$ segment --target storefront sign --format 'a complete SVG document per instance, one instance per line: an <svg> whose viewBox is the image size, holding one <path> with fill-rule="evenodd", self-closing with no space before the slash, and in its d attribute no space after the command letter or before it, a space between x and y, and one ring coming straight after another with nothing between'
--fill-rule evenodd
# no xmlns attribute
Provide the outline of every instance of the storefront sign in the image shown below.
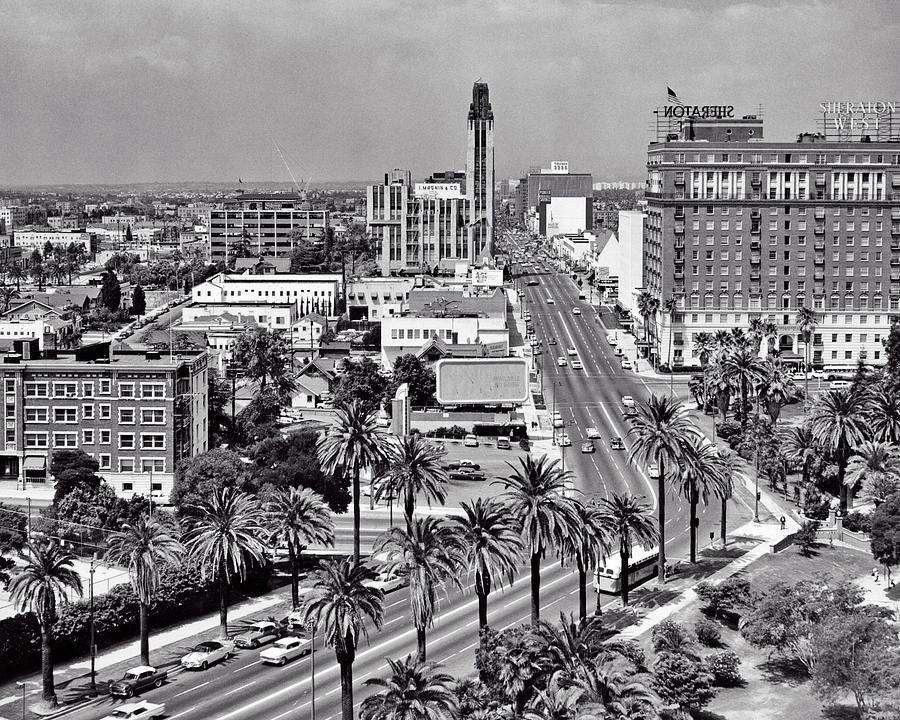
<svg viewBox="0 0 900 720"><path fill-rule="evenodd" d="M663 117L668 118L706 118L721 119L734 117L734 106L716 105L706 105L702 106L692 105L668 105L663 108Z"/></svg>

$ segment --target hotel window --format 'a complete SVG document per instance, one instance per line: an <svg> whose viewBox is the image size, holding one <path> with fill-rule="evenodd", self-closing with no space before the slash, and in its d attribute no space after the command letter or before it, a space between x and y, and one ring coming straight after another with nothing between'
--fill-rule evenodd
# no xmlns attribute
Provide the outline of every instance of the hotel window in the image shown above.
<svg viewBox="0 0 900 720"><path fill-rule="evenodd" d="M53 443L55 448L72 448L77 447L78 443L77 438L78 436L76 432L53 432Z"/></svg>
<svg viewBox="0 0 900 720"><path fill-rule="evenodd" d="M24 435L24 444L26 448L48 448L48 433L44 432L26 432Z"/></svg>
<svg viewBox="0 0 900 720"><path fill-rule="evenodd" d="M161 458L142 458L141 463L141 472L147 473L152 472L162 473L165 472L165 460Z"/></svg>
<svg viewBox="0 0 900 720"><path fill-rule="evenodd" d="M119 382L119 396L122 398L135 398L135 390L134 383L125 383Z"/></svg>
<svg viewBox="0 0 900 720"><path fill-rule="evenodd" d="M165 424L165 409L147 408L141 408L141 424Z"/></svg>
<svg viewBox="0 0 900 720"><path fill-rule="evenodd" d="M91 420L95 418L94 411L94 404L83 404L82 407L82 418L85 420Z"/></svg>
<svg viewBox="0 0 900 720"><path fill-rule="evenodd" d="M119 424L135 424L135 408L119 408Z"/></svg>
<svg viewBox="0 0 900 720"><path fill-rule="evenodd" d="M87 398L94 396L94 382L83 382L82 385L83 396Z"/></svg>
<svg viewBox="0 0 900 720"><path fill-rule="evenodd" d="M119 472L126 472L130 473L135 471L135 462L134 458L119 458Z"/></svg>
<svg viewBox="0 0 900 720"><path fill-rule="evenodd" d="M102 420L111 418L111 406L108 404L99 404L99 418Z"/></svg>
<svg viewBox="0 0 900 720"><path fill-rule="evenodd" d="M107 395L111 394L111 380L107 379L100 379L99 382L99 394L103 395Z"/></svg>
<svg viewBox="0 0 900 720"><path fill-rule="evenodd" d="M25 397L48 397L48 384L45 382L25 382Z"/></svg>
<svg viewBox="0 0 900 720"><path fill-rule="evenodd" d="M86 429L82 431L82 444L94 444L94 429Z"/></svg>
<svg viewBox="0 0 900 720"><path fill-rule="evenodd" d="M25 422L32 422L45 423L49 421L49 412L47 407L41 407L37 408L25 408Z"/></svg>
<svg viewBox="0 0 900 720"><path fill-rule="evenodd" d="M141 449L165 449L165 434L153 434L145 433L141 435Z"/></svg>
<svg viewBox="0 0 900 720"><path fill-rule="evenodd" d="M119 433L119 449L135 449L135 437L133 433Z"/></svg>
<svg viewBox="0 0 900 720"><path fill-rule="evenodd" d="M10 393L14 393L16 385L15 384L15 379L5 379L5 392L9 394Z"/></svg>
<svg viewBox="0 0 900 720"><path fill-rule="evenodd" d="M99 444L111 444L111 429L99 429Z"/></svg>
<svg viewBox="0 0 900 720"><path fill-rule="evenodd" d="M54 410L54 422L58 423L73 424L77 423L77 408L71 407L56 407Z"/></svg>
<svg viewBox="0 0 900 720"><path fill-rule="evenodd" d="M164 383L142 383L141 388L141 398L164 398L165 394L165 387Z"/></svg>
<svg viewBox="0 0 900 720"><path fill-rule="evenodd" d="M53 393L54 397L77 397L77 383L73 382L54 382L53 387Z"/></svg>

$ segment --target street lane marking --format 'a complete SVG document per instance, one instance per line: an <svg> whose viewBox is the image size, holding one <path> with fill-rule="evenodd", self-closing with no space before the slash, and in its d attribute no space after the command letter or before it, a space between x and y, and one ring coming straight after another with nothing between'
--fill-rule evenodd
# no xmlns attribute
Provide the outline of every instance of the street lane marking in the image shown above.
<svg viewBox="0 0 900 720"><path fill-rule="evenodd" d="M208 681L178 693L172 697L178 697L210 684L210 681Z"/></svg>
<svg viewBox="0 0 900 720"><path fill-rule="evenodd" d="M224 697L229 695L237 692L256 683L258 680L254 680L230 691L224 693Z"/></svg>
<svg viewBox="0 0 900 720"><path fill-rule="evenodd" d="M236 673L258 664L259 664L263 661L259 660L242 667L236 669L231 672Z"/></svg>
<svg viewBox="0 0 900 720"><path fill-rule="evenodd" d="M196 709L196 705L189 708L187 709L169 717L169 720L174 720L179 717L184 715Z"/></svg>

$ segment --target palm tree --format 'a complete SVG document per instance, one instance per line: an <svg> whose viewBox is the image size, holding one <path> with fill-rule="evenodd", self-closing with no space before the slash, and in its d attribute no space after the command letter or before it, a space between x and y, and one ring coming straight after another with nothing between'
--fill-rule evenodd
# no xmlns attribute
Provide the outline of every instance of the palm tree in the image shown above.
<svg viewBox="0 0 900 720"><path fill-rule="evenodd" d="M141 516L135 522L123 524L122 530L111 535L105 555L107 561L128 568L132 587L140 603L140 652L142 665L149 665L149 619L152 600L159 586L161 565L178 565L184 552L184 547L171 532L171 528L156 517Z"/></svg>
<svg viewBox="0 0 900 720"><path fill-rule="evenodd" d="M16 283L16 289L17 293L21 291L21 282L28 279L29 275L27 270L21 265L17 263L10 266L8 273L9 278Z"/></svg>
<svg viewBox="0 0 900 720"><path fill-rule="evenodd" d="M848 460L845 482L851 495L854 488L861 485L865 495L873 498L877 502L883 502L887 497L900 489L900 453L897 446L889 443L867 441L854 449L854 455Z"/></svg>
<svg viewBox="0 0 900 720"><path fill-rule="evenodd" d="M328 506L320 495L308 488L292 487L276 491L265 506L267 518L269 541L274 545L282 544L287 545L291 571L292 593L292 606L295 611L299 604L299 562L303 549L315 543L321 545L334 546L334 526Z"/></svg>
<svg viewBox="0 0 900 720"><path fill-rule="evenodd" d="M20 553L24 564L20 572L9 581L10 602L20 611L34 613L40 626L41 638L42 682L43 687L42 700L49 705L56 706L53 660L53 629L57 619L56 610L58 604L66 600L68 591L82 596L82 580L73 566L75 557L53 540L28 542Z"/></svg>
<svg viewBox="0 0 900 720"><path fill-rule="evenodd" d="M724 329L720 329L715 332L713 336L713 340L716 346L717 351L720 355L733 347L734 338L733 334Z"/></svg>
<svg viewBox="0 0 900 720"><path fill-rule="evenodd" d="M729 333L730 341L730 348L734 350L750 350L752 346L752 339L746 334L744 330L738 327L733 327Z"/></svg>
<svg viewBox="0 0 900 720"><path fill-rule="evenodd" d="M563 683L556 677L551 677L550 681L544 689L538 688L529 708L522 714L523 720L574 720L579 699L583 691L579 688Z"/></svg>
<svg viewBox="0 0 900 720"><path fill-rule="evenodd" d="M508 462L514 473L505 479L498 481L506 490L501 497L511 515L518 523L523 544L530 555L531 595L531 623L536 626L540 618L540 563L548 549L558 548L563 538L578 532L579 517L573 501L565 495L565 482L571 478L571 473L561 470L557 460L548 461L547 455L536 461L531 454L520 460L520 469Z"/></svg>
<svg viewBox="0 0 900 720"><path fill-rule="evenodd" d="M644 324L644 340L649 358L650 350L649 345L650 341L649 330L650 319L654 316L660 306L659 298L652 295L647 291L643 291L637 295L636 304L640 315L642 316Z"/></svg>
<svg viewBox="0 0 900 720"><path fill-rule="evenodd" d="M469 571L475 573L474 589L479 602L479 627L487 627L487 599L493 585L501 585L504 576L511 585L520 562L523 548L516 521L509 514L503 504L494 499L477 498L471 502L461 502L463 516L455 519L459 527L461 540L464 546Z"/></svg>
<svg viewBox="0 0 900 720"><path fill-rule="evenodd" d="M764 335L764 321L758 316L754 316L749 320L748 335L752 343L752 347L757 354L759 353Z"/></svg>
<svg viewBox="0 0 900 720"><path fill-rule="evenodd" d="M875 440L896 444L900 443L900 396L882 381L872 392L869 400L870 408L869 423Z"/></svg>
<svg viewBox="0 0 900 720"><path fill-rule="evenodd" d="M458 700L453 688L454 680L449 674L439 671L440 665L414 660L409 655L403 660L386 659L392 673L386 678L373 678L366 681L366 686L377 686L383 689L363 701L360 711L360 720L452 720L458 716Z"/></svg>
<svg viewBox="0 0 900 720"><path fill-rule="evenodd" d="M723 449L718 452L721 459L723 474L723 494L719 496L721 501L720 522L720 535L723 549L725 547L727 536L727 503L733 494L734 482L735 478L740 478L743 480L744 475L741 469L740 459L737 453L727 449Z"/></svg>
<svg viewBox="0 0 900 720"><path fill-rule="evenodd" d="M18 291L11 287L3 284L0 288L0 303L2 303L2 312L5 312L9 309L12 299L18 295Z"/></svg>
<svg viewBox="0 0 900 720"><path fill-rule="evenodd" d="M763 362L763 378L759 384L760 397L773 424L777 423L781 410L797 392L790 374L778 358L771 356Z"/></svg>
<svg viewBox="0 0 900 720"><path fill-rule="evenodd" d="M611 551L611 536L603 520L601 508L595 503L585 504L574 500L574 505L579 517L576 532L563 537L560 546L560 553L563 559L574 563L578 573L579 605L579 619L584 622L587 616L587 579L589 570L593 570L607 558Z"/></svg>
<svg viewBox="0 0 900 720"><path fill-rule="evenodd" d="M303 604L304 624L315 623L316 632L323 631L325 643L335 649L336 659L340 667L342 698L342 720L354 720L353 685L352 669L360 634L369 638L364 618L369 617L377 629L381 629L383 619L383 591L366 583L375 579L375 572L369 566L356 564L346 558L339 561L321 561L310 590L305 594Z"/></svg>
<svg viewBox="0 0 900 720"><path fill-rule="evenodd" d="M668 340L667 364L669 369L670 377L670 395L674 395L674 374L672 364L673 324L678 307L677 301L674 296L667 299L663 304L663 310L668 320L669 327Z"/></svg>
<svg viewBox="0 0 900 720"><path fill-rule="evenodd" d="M662 537L658 529L654 527L651 509L628 492L603 499L602 518L608 532L619 540L620 569L620 589L623 606L628 604L629 584L629 560L633 544L640 544L648 547L658 543L662 554ZM664 572L662 567L659 572Z"/></svg>
<svg viewBox="0 0 900 720"><path fill-rule="evenodd" d="M847 489L845 483L845 474L851 448L861 444L866 438L868 431L866 396L864 392L849 388L845 390L831 390L823 394L814 405L810 419L810 427L813 437L823 446L833 453L838 469L838 483L840 490L840 507L842 513L846 512L848 504Z"/></svg>
<svg viewBox="0 0 900 720"><path fill-rule="evenodd" d="M727 497L729 488L723 461L715 446L700 435L692 436L686 449L682 471L672 476L674 488L677 494L688 501L690 510L690 563L696 563L697 541L697 507L700 502L707 506L711 495L721 498Z"/></svg>
<svg viewBox="0 0 900 720"><path fill-rule="evenodd" d="M386 449L385 470L376 481L375 500L380 501L398 498L402 501L408 532L412 526L413 514L417 495L422 494L429 503L434 499L443 505L446 498L446 485L448 481L448 474L440 462L447 452L417 434L405 436L389 443Z"/></svg>
<svg viewBox="0 0 900 720"><path fill-rule="evenodd" d="M603 711L594 715L611 720L631 720L636 717L645 720L659 720L663 703L657 693L653 691L651 683L652 678L646 673L641 673L635 665L620 654L611 652L602 654L592 663L582 668L574 680L574 684L584 691L581 697L583 703L599 706Z"/></svg>
<svg viewBox="0 0 900 720"><path fill-rule="evenodd" d="M665 583L665 553L666 491L667 471L674 473L679 472L683 466L683 456L691 437L697 434L698 430L682 404L666 397L651 395L647 402L638 404L638 414L633 418L629 434L634 439L631 454L631 462L638 461L645 465L656 463L658 470L658 522L659 532L658 583Z"/></svg>
<svg viewBox="0 0 900 720"><path fill-rule="evenodd" d="M696 334L694 338L694 349L697 353L702 367L705 368L716 349L716 344L712 334L704 331Z"/></svg>
<svg viewBox="0 0 900 720"><path fill-rule="evenodd" d="M426 661L426 632L433 624L435 608L438 602L438 591L448 583L461 587L460 576L465 564L465 553L459 529L454 524L431 516L413 519L409 532L395 526L378 537L373 548L373 554L385 553L386 558L382 572L388 576L397 575L407 578L409 582L409 598L413 622L417 630L418 657L421 662Z"/></svg>
<svg viewBox="0 0 900 720"><path fill-rule="evenodd" d="M191 559L198 563L203 579L212 578L218 580L220 601L220 637L227 638L227 598L229 582L232 576L244 579L249 563L262 563L267 548L261 538L265 533L256 501L248 494L231 487L224 487L215 492L205 503L188 507L187 530L183 539Z"/></svg>
<svg viewBox="0 0 900 720"><path fill-rule="evenodd" d="M722 365L725 377L739 388L740 398L740 420L745 424L749 416L747 406L748 395L751 387L763 379L763 366L758 357L748 348L736 348L726 355Z"/></svg>
<svg viewBox="0 0 900 720"><path fill-rule="evenodd" d="M373 471L385 457L384 444L384 435L378 430L376 412L369 409L367 404L359 400L355 400L338 408L335 414L335 422L330 431L326 432L317 449L318 458L323 472L330 475L339 472L352 481L353 499L354 549L354 563L360 565L360 475L365 470Z"/></svg>
<svg viewBox="0 0 900 720"><path fill-rule="evenodd" d="M778 329L776 324L772 322L764 322L762 328L763 336L766 340L767 356L773 356L778 339Z"/></svg>
<svg viewBox="0 0 900 720"><path fill-rule="evenodd" d="M805 492L810 487L812 463L821 455L822 449L818 441L813 434L808 423L802 425L791 427L780 433L779 439L782 451L787 458L791 459L795 466L799 466L801 470L801 483Z"/></svg>
<svg viewBox="0 0 900 720"><path fill-rule="evenodd" d="M817 324L817 318L816 314L813 310L806 307L803 307L798 310L797 321L805 347L804 362L805 388L805 398L809 399L810 345L815 328Z"/></svg>
<svg viewBox="0 0 900 720"><path fill-rule="evenodd" d="M599 631L584 622L576 623L573 616L561 612L559 625L542 620L534 632L542 645L541 654L551 663L548 671L570 683L582 667L589 664L603 648L603 641L614 634L615 630Z"/></svg>

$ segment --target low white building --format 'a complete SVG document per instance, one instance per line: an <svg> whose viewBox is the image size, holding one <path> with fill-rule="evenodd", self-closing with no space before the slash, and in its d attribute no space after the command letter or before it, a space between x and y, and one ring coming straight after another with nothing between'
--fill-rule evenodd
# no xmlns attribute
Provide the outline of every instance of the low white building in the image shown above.
<svg viewBox="0 0 900 720"><path fill-rule="evenodd" d="M638 211L619 211L618 239L619 243L620 267L618 274L618 297L617 304L621 309L629 311L635 318L639 319L636 303L637 296L644 286L643 273L644 252L643 254L645 213Z"/></svg>
<svg viewBox="0 0 900 720"><path fill-rule="evenodd" d="M369 278L355 278L348 282L347 293L347 307L350 321L377 322L388 316L400 314L401 310L408 301L410 292L414 286L416 280L412 277L371 277Z"/></svg>
<svg viewBox="0 0 900 720"><path fill-rule="evenodd" d="M382 318L382 363L385 368L392 367L395 359L402 354L413 354L430 361L436 353L441 356L483 356L506 357L509 352L509 328L507 322L507 302L505 293L501 289L479 293L468 290L453 290L446 288L415 289L410 292L408 309L399 315Z"/></svg>
<svg viewBox="0 0 900 720"><path fill-rule="evenodd" d="M298 320L296 303L289 302L241 301L243 302L194 302L184 308L182 318L184 323L192 323L202 319L208 320L217 316L242 317L250 317L260 327L270 330L289 332Z"/></svg>
<svg viewBox="0 0 900 720"><path fill-rule="evenodd" d="M333 317L343 288L341 274L276 274L264 275L220 273L193 287L192 296L194 303L242 303L251 302L268 304L289 302L296 303L298 316L314 312Z"/></svg>
<svg viewBox="0 0 900 720"><path fill-rule="evenodd" d="M293 326L292 333L293 346L298 349L309 349L319 345L320 340L327 327L327 319L323 316L316 313L311 313L299 319Z"/></svg>
<svg viewBox="0 0 900 720"><path fill-rule="evenodd" d="M59 230L28 230L24 231L15 231L13 239L13 246L21 248L25 258L36 249L43 253L46 243L49 242L53 245L63 245L67 246L71 243L83 244L86 249L91 250L91 240L93 233L80 230L71 231Z"/></svg>

